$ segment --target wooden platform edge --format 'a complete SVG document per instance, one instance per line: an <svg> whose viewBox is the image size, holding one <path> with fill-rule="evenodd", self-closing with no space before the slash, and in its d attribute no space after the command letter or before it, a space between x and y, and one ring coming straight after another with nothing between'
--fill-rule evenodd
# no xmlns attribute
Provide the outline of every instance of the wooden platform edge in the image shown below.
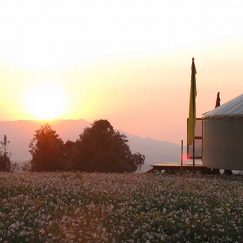
<svg viewBox="0 0 243 243"><path fill-rule="evenodd" d="M171 173L174 173L184 171L193 171L204 172L208 172L208 168L204 166L201 164L197 164L194 166L191 164L184 164L183 166L179 165L181 164L175 163L168 164L162 163L158 164L151 164L152 168L145 173L160 173L163 171Z"/></svg>

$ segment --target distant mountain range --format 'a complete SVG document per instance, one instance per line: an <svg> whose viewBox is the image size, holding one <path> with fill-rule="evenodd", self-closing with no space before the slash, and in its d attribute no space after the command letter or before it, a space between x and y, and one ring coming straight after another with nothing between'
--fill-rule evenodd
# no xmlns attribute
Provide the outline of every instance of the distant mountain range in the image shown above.
<svg viewBox="0 0 243 243"><path fill-rule="evenodd" d="M2 140L4 134L6 134L10 142L8 150L10 151L11 155L11 160L17 162L22 163L23 161L27 161L31 159L31 155L28 151L28 147L31 140L34 134L35 130L39 129L43 122L26 120L22 120L20 121L0 121L0 139ZM146 159L145 161L145 165L142 169L143 171L149 169L152 163L167 162L174 162L179 161L179 151L180 153L179 145L149 138L145 138L133 135L127 133L122 131L128 138L130 146L133 152L139 152L145 155ZM64 141L70 140L75 141L79 136L82 132L85 127L90 126L90 122L83 120L57 120L55 121L49 122L53 129L57 131L57 132Z"/></svg>

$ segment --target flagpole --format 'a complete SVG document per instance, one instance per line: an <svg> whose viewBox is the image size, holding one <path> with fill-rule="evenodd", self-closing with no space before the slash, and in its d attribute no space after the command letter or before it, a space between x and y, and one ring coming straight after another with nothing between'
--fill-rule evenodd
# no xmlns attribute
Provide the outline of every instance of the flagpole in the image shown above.
<svg viewBox="0 0 243 243"><path fill-rule="evenodd" d="M195 170L195 134L194 134L193 143L193 173ZM195 100L194 98L193 107L193 114L197 113L196 112L196 107ZM192 88L193 93L193 97L195 97L195 86L194 88L195 83L193 81L193 90ZM192 59L192 62L194 62L195 58L194 60L194 56ZM194 128L194 133L195 133L195 126ZM195 125L196 127L196 124Z"/></svg>
<svg viewBox="0 0 243 243"><path fill-rule="evenodd" d="M196 98L197 94L196 85L196 69L194 61L195 60L193 56L192 60L191 73L191 84L190 97L189 114L188 125L189 123L188 130L188 145L192 145L193 147L193 170L195 169L195 136L196 118Z"/></svg>
<svg viewBox="0 0 243 243"><path fill-rule="evenodd" d="M181 140L181 165L180 170L182 175L183 167L183 140Z"/></svg>
<svg viewBox="0 0 243 243"><path fill-rule="evenodd" d="M195 170L195 140L193 140L193 173Z"/></svg>

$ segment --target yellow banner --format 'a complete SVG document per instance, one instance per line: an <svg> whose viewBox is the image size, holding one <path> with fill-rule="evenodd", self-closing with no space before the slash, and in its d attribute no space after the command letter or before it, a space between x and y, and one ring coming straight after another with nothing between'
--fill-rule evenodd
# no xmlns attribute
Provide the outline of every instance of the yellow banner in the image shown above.
<svg viewBox="0 0 243 243"><path fill-rule="evenodd" d="M197 94L196 83L196 69L194 61L194 58L192 58L191 75L191 83L190 96L189 111L188 130L188 142L189 146L193 141L195 137L195 133L196 115L196 98Z"/></svg>

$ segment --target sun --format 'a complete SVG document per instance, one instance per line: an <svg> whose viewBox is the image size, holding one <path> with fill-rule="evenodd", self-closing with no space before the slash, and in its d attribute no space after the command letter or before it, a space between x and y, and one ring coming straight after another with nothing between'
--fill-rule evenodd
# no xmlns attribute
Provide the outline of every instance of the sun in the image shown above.
<svg viewBox="0 0 243 243"><path fill-rule="evenodd" d="M40 84L29 89L26 94L25 97L25 101L28 111L35 119L42 120L49 120L57 118L64 114L66 110L67 106L67 98L63 90L59 87L54 85L46 84Z"/></svg>

